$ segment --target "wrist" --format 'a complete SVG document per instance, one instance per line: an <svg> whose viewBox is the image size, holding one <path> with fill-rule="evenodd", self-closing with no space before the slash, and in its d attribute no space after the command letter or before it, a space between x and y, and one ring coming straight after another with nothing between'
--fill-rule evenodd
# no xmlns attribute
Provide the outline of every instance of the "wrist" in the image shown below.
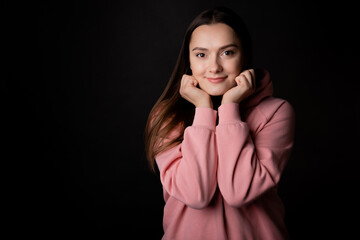
<svg viewBox="0 0 360 240"><path fill-rule="evenodd" d="M195 107L204 107L213 108L213 106L210 96L205 99L196 103L195 105L194 103Z"/></svg>
<svg viewBox="0 0 360 240"><path fill-rule="evenodd" d="M221 104L233 103L232 102L232 101L224 99L222 99Z"/></svg>
<svg viewBox="0 0 360 240"><path fill-rule="evenodd" d="M203 102L195 104L195 107L198 108L205 108L203 107L212 108L213 107L211 102Z"/></svg>
<svg viewBox="0 0 360 240"><path fill-rule="evenodd" d="M240 101L237 101L233 99L228 99L223 97L221 103L221 104L234 103L238 104Z"/></svg>

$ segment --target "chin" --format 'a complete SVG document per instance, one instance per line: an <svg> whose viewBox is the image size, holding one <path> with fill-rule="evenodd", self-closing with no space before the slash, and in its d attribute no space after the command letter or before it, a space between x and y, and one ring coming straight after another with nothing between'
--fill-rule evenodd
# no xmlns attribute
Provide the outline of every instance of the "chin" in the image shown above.
<svg viewBox="0 0 360 240"><path fill-rule="evenodd" d="M220 96L224 95L227 90L228 89L214 89L207 91L206 89L206 92L211 96Z"/></svg>
<svg viewBox="0 0 360 240"><path fill-rule="evenodd" d="M225 92L220 92L222 93L207 93L211 96L220 96L224 95Z"/></svg>
<svg viewBox="0 0 360 240"><path fill-rule="evenodd" d="M204 84L202 87L200 84L200 88L204 90L206 92L211 96L220 96L224 95L227 91L233 87L234 87L234 85L235 81L231 82L225 82L217 84Z"/></svg>

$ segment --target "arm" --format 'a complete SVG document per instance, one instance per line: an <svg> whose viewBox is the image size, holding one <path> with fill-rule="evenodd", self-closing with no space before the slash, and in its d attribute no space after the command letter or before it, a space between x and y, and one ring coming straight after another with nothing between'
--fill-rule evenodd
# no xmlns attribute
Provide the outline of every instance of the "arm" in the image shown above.
<svg viewBox="0 0 360 240"><path fill-rule="evenodd" d="M218 148L218 172L217 170L219 188L226 202L234 207L238 207L253 200L271 188L276 186L287 161L293 144L294 130L294 114L292 108L285 100L279 107L270 120L266 119L266 123L252 140L247 124L241 121L238 104L230 103L222 105L219 109L219 124L216 130L216 137Z"/></svg>
<svg viewBox="0 0 360 240"><path fill-rule="evenodd" d="M217 161L215 145L215 129L216 111L210 108L196 108L193 125L185 129L183 142L177 146L165 152L161 153L156 157L156 161L159 168L161 181L164 189L173 197L182 202L190 207L199 209L207 206L213 197L217 185L216 180L216 169Z"/></svg>

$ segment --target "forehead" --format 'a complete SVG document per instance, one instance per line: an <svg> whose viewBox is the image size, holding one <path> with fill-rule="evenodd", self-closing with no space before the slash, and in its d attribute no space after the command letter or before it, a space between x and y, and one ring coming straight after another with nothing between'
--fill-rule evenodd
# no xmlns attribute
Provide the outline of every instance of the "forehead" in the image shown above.
<svg viewBox="0 0 360 240"><path fill-rule="evenodd" d="M240 44L239 40L234 31L231 27L225 24L221 23L215 23L217 24L206 25L202 25L196 28L193 32L191 36L190 43L190 47L201 47L210 49L211 48L218 48L228 44Z"/></svg>

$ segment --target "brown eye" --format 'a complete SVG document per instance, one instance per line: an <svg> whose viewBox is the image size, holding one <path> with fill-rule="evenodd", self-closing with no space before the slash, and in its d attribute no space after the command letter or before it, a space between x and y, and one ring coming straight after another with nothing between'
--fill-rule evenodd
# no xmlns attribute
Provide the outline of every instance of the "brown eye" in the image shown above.
<svg viewBox="0 0 360 240"><path fill-rule="evenodd" d="M205 57L205 54L203 53L199 53L197 54L196 55L196 56L201 58Z"/></svg>
<svg viewBox="0 0 360 240"><path fill-rule="evenodd" d="M227 56L233 55L234 53L234 51L228 50L229 51L224 51L224 53L223 54Z"/></svg>

